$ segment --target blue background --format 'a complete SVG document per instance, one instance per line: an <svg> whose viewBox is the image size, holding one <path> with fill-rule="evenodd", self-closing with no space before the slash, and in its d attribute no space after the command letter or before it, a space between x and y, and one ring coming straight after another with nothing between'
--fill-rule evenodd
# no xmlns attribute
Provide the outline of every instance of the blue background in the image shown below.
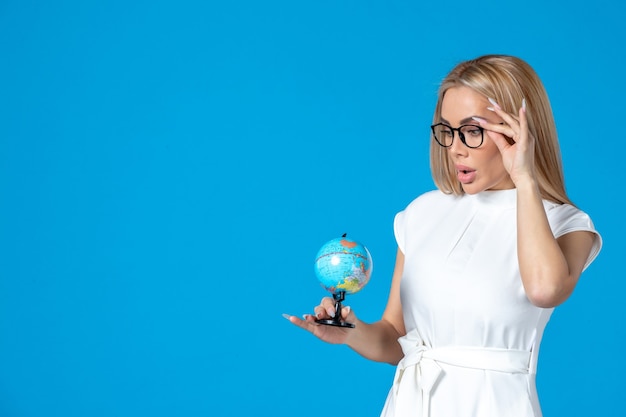
<svg viewBox="0 0 626 417"><path fill-rule="evenodd" d="M367 287L347 301L366 322L378 319L385 305L394 261L393 215L419 194L433 188L428 165L429 127L439 80L459 61L487 53L516 54L531 63L545 82L557 119L569 193L574 202L591 215L606 244L567 303L556 310L546 332L539 364L538 385L545 416L625 416L624 378L623 226L619 201L623 192L624 46L626 31L619 1L521 2L328 1L58 1L0 0L0 416L301 416L329 415L378 416L391 382L394 367L367 361L345 347L324 344L281 318L281 313L306 313L326 294L313 275L313 257L323 243L344 233L366 244L374 257L374 273Z"/></svg>

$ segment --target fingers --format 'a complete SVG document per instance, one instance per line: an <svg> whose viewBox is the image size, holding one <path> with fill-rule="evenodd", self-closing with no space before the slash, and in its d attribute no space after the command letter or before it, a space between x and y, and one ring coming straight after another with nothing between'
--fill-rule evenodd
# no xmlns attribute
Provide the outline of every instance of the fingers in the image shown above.
<svg viewBox="0 0 626 417"><path fill-rule="evenodd" d="M303 314L302 318L297 317L297 316L286 314L282 314L283 317L292 323L297 325L301 327L307 327L307 323L315 325L317 325L315 321L316 319L313 315L309 314Z"/></svg>
<svg viewBox="0 0 626 417"><path fill-rule="evenodd" d="M526 100L524 97L522 100L521 106L518 110L518 115L515 117L503 111L498 107L493 109L499 115L509 124L510 131L512 132L510 136L514 142L519 145L519 149L523 152L526 152L532 145L534 138L529 131L526 110ZM488 99L493 103L496 103L492 99Z"/></svg>
<svg viewBox="0 0 626 417"><path fill-rule="evenodd" d="M477 117L473 117L481 126L486 129L490 137L498 144L503 146L512 145L521 140L525 140L527 136L526 101L524 98L522 101L522 106L520 107L518 117L503 111L496 101L492 98L488 98L492 106L486 108L493 112L504 121L500 123L490 123L485 119ZM496 135L491 135L490 132L496 132L506 137L508 141L504 142Z"/></svg>
<svg viewBox="0 0 626 417"><path fill-rule="evenodd" d="M527 142L529 136L528 125L526 114L526 101L527 100L523 99L521 108L519 110L519 118L520 130L523 142Z"/></svg>
<svg viewBox="0 0 626 417"><path fill-rule="evenodd" d="M304 314L302 319L288 314L283 314L283 317L298 326L313 332L312 326L317 326L316 319L327 319L334 318L336 313L333 299L329 297L324 297L321 301L320 305L316 306L313 310L315 314ZM345 306L342 310L342 317L346 317L350 312L350 308Z"/></svg>
<svg viewBox="0 0 626 417"><path fill-rule="evenodd" d="M348 318L351 312L351 307L349 306L343 306L341 314L343 320L349 321Z"/></svg>
<svg viewBox="0 0 626 417"><path fill-rule="evenodd" d="M487 129L486 133L489 138L494 142L501 153L503 153L509 148L516 143L514 139L505 134L498 133Z"/></svg>
<svg viewBox="0 0 626 417"><path fill-rule="evenodd" d="M335 302L331 297L326 297L322 299L320 304L314 308L314 314L304 314L302 319L288 314L283 314L283 317L294 324L312 331L309 327L310 325L317 326L316 320L322 319L323 320L334 318L336 314L335 307ZM350 306L342 306L341 315L342 320L346 320L350 314L353 314Z"/></svg>
<svg viewBox="0 0 626 417"><path fill-rule="evenodd" d="M335 301L330 297L324 297L321 301L320 305L314 308L314 313L318 319L323 319L334 318L336 313L335 308Z"/></svg>
<svg viewBox="0 0 626 417"><path fill-rule="evenodd" d="M491 103L493 107L487 107L487 109L496 113L501 117L502 117L505 122L510 125L515 125L518 121L515 117L514 115L507 113L504 111L502 109L494 99L490 98L488 98L489 102ZM525 106L525 99L523 99L523 101L522 105Z"/></svg>
<svg viewBox="0 0 626 417"><path fill-rule="evenodd" d="M506 127L501 124L496 124L490 123L486 120L482 118L476 117L472 117L472 119L478 122L480 126L484 128L487 135L496 145L502 152L508 147L515 143L514 139L511 138L511 134L510 129Z"/></svg>
<svg viewBox="0 0 626 417"><path fill-rule="evenodd" d="M336 312L335 306L335 302L331 297L326 297L322 299L321 304L314 309L315 314L318 319L322 319L335 318ZM345 320L351 312L350 306L343 305L341 312L341 318Z"/></svg>
<svg viewBox="0 0 626 417"><path fill-rule="evenodd" d="M328 315L324 315L325 308L321 305L316 307L316 310L322 310L320 313L324 321L320 323L315 315L310 314L306 314L301 318L286 314L283 314L283 317L298 327L309 332L323 341L333 344L347 344L351 333L350 327L327 325L328 324L335 324L335 319L330 323L326 322ZM348 323L357 323L358 319L349 306L343 306L341 310L341 320ZM328 304L328 300L322 300L322 304Z"/></svg>
<svg viewBox="0 0 626 417"><path fill-rule="evenodd" d="M521 127L521 119L525 118L526 108L526 101L524 97L522 100L521 106L518 112L518 117L517 117L502 110L495 100L491 98L487 98L493 107L488 107L487 109L495 113L504 120L505 124L501 126L510 128L512 133L518 133Z"/></svg>
<svg viewBox="0 0 626 417"><path fill-rule="evenodd" d="M308 314L303 315L303 319L300 319L299 317L287 314L283 314L283 317L289 321L293 324L299 327L312 333L315 333L315 327L320 326L315 322L315 318L312 315Z"/></svg>

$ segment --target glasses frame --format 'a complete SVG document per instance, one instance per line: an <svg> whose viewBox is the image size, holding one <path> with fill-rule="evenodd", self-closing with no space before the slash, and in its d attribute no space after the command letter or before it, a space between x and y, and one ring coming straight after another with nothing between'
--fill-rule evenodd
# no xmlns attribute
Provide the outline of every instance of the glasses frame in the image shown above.
<svg viewBox="0 0 626 417"><path fill-rule="evenodd" d="M441 146L445 148L451 147L455 138L454 133L457 130L459 138L463 144L467 147L471 149L475 149L479 147L483 144L484 140L484 131L485 129L480 126L472 124L462 125L457 128L454 128L445 123L438 123L431 126L431 130L434 138L437 143ZM460 130L464 128L469 126L478 129L481 133L481 139L480 144L476 146L472 146L468 145L465 139L465 135ZM444 126L452 131L452 139L449 145L445 145L439 141L435 132L435 128L438 126Z"/></svg>

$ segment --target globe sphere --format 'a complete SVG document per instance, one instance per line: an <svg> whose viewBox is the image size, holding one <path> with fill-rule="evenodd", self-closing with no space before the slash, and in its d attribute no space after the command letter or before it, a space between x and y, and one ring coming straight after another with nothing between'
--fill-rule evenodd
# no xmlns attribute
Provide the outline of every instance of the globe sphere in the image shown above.
<svg viewBox="0 0 626 417"><path fill-rule="evenodd" d="M371 276L373 269L373 261L370 252L365 246L358 242L344 236L326 242L319 250L316 256L314 267L315 273L322 286L328 291L334 294L341 292L352 294L361 290L368 282Z"/></svg>

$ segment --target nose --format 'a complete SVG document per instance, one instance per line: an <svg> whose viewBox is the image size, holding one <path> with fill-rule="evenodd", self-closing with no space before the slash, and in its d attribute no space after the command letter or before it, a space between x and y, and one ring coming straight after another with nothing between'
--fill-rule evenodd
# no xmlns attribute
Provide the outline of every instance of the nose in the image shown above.
<svg viewBox="0 0 626 417"><path fill-rule="evenodd" d="M448 151L455 154L462 154L466 152L468 148L464 144L461 139L461 133L458 131L456 131L452 133L456 135L453 139L451 146L448 147Z"/></svg>

